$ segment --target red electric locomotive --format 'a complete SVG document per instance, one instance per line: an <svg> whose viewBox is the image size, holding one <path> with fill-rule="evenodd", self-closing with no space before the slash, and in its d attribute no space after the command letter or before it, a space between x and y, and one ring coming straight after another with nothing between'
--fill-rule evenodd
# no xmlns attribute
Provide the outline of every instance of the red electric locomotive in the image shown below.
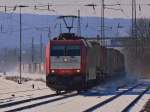
<svg viewBox="0 0 150 112"><path fill-rule="evenodd" d="M63 90L68 91L72 90L76 90L81 91L79 90L85 89L94 85L101 80L103 80L108 77L117 77L118 74L120 74L124 73L125 69L124 64L124 56L117 50L107 48L102 46L97 42L91 42L82 38L80 38L70 33L63 33L65 34L61 34L61 35L58 39L50 40L46 48L46 82L47 86L56 91L59 92Z"/></svg>

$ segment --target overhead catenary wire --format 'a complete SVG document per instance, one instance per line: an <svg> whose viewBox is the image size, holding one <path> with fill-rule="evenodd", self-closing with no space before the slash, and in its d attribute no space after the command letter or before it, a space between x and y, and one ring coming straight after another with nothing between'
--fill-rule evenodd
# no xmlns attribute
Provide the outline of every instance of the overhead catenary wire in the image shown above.
<svg viewBox="0 0 150 112"><path fill-rule="evenodd" d="M79 6L78 7L82 6L86 7L88 6L93 7L91 8L95 11L94 12L96 11L96 7L102 6L101 5L100 3L92 4L94 3L90 4L52 4L48 3L46 4L40 5L36 4L32 5L27 5L28 7L26 8L30 9L29 8L31 9L32 7L32 10L40 10L47 11L56 12L56 7L65 6L73 6L71 5L75 6ZM123 9L124 8L121 8L121 6L129 6L133 4L131 4L116 3L114 4L105 4L105 8L108 9L119 10L125 15L126 15ZM2 9L1 14L2 12L7 13L5 12L15 11L17 6L17 5L14 6L0 5L0 10L2 7L3 11ZM150 6L150 3L146 4L135 4L138 5L141 7L143 5L145 5ZM119 6L120 8L114 8L115 5L115 7L118 6ZM110 7L107 7L108 6Z"/></svg>
<svg viewBox="0 0 150 112"><path fill-rule="evenodd" d="M31 5L27 5L28 7L29 8L35 10L43 10L52 11L56 11L52 8L64 6L66 7L67 6L79 6L77 7L84 6L90 6L94 9L92 10L95 10L95 8L101 6L101 4L99 3L92 4L94 3L90 4L56 4L52 3L54 4L47 3L47 4L40 5L36 4ZM14 11L18 5L11 5L13 6L7 5L0 5L0 9L3 9L2 12ZM132 4L130 3L126 4L120 3L116 3L114 4L105 4L105 6L112 6L110 7L117 6L132 6ZM144 3L146 4L142 3L140 3L138 4L135 5L142 7L140 6L150 6L150 3Z"/></svg>
<svg viewBox="0 0 150 112"><path fill-rule="evenodd" d="M101 5L102 4L98 3L93 4L95 3L83 4L70 4L68 3L64 4L60 4L49 3L45 4L34 4L26 5L29 7L26 7L31 9L32 7L32 10L38 10L49 11L56 12L55 8L57 7L66 6L77 6L82 7L80 6L85 7L90 6L94 12L98 12L96 11L96 7L100 7ZM129 17L125 12L123 8L120 6L129 6L133 4L128 3L130 4L125 4L117 2L118 3L110 4L106 4L105 2L105 7L103 8L108 9L117 10L123 12L121 13L127 17ZM14 12L14 14L17 6L17 5L12 6L8 5L0 5L0 10L3 9L2 13L3 12L7 13L10 12ZM137 5L141 5L139 6L140 8L138 9L142 10L142 6L145 5L150 6L150 3L145 4L147 3L143 4L135 4ZM26 29L22 28L24 29L22 30L28 30ZM120 8L115 7L117 6ZM11 31L14 32L16 31Z"/></svg>
<svg viewBox="0 0 150 112"><path fill-rule="evenodd" d="M80 4L76 3L78 4L73 3L71 4L72 3L58 4L51 3L43 4L35 4L37 3L28 5L29 8L33 8L34 10L35 6L37 8L50 7L48 8L52 7L56 7L55 6L59 7L64 6L84 6L88 4L82 3L83 4L79 3ZM109 4L109 3L105 5L110 6L115 6L119 5L126 6L132 6L132 3L119 3ZM6 8L4 9L11 8L12 8L13 10L14 6L15 5L0 5L0 8ZM150 6L150 3L138 3L135 5L140 6L138 5L145 6ZM101 3L89 3L88 5L91 6L89 5L95 4L95 6L101 6ZM17 6L16 4L15 6Z"/></svg>

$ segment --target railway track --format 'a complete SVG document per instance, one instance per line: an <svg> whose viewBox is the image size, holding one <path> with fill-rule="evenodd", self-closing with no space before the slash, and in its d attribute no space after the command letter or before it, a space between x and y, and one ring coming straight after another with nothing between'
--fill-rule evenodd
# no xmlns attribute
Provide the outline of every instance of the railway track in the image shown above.
<svg viewBox="0 0 150 112"><path fill-rule="evenodd" d="M74 93L66 94L65 92L59 95L55 94L54 94L42 96L28 99L14 102L12 102L0 105L0 110L2 110L4 112L12 112L21 111L25 110L25 111L32 108L36 108L43 105L56 103L63 102L61 101L68 99L66 98L70 98L79 95L78 93ZM139 91L140 90L140 92L138 96L135 99L135 95L132 99L130 104L127 104L121 107L122 111L123 110L122 112L126 112L133 107L136 102L148 91L149 91L150 87L148 85L148 87L142 84L138 84L131 87L128 89L118 93L118 94L111 97L91 107L85 110L82 111L87 112L89 112L94 111L98 109L103 109L99 107L101 107L104 106L105 108L105 104L108 104L114 100L117 101L114 99L120 100L119 96L124 96L124 94L129 94L133 92ZM140 89L139 90L138 88L140 87ZM141 87L143 87L142 88L144 89L141 89ZM142 93L141 91L141 90L142 90ZM121 98L122 100L122 97Z"/></svg>
<svg viewBox="0 0 150 112"><path fill-rule="evenodd" d="M50 88L45 87L43 88L33 89L18 91L10 92L0 93L0 96L4 95L3 96L7 95L7 97L3 98L0 99L0 104L7 103L5 102L10 102L19 98L23 98L30 97L36 94L32 94L35 92L41 92L41 91L49 89Z"/></svg>
<svg viewBox="0 0 150 112"><path fill-rule="evenodd" d="M144 94L150 90L150 86L148 87L143 91L130 103L128 103L130 104L126 106L122 111L123 112L128 112L140 99Z"/></svg>
<svg viewBox="0 0 150 112"><path fill-rule="evenodd" d="M22 100L8 103L5 103L0 105L0 109L13 106L20 104L29 102L42 99L46 98L50 98L51 97L57 96L57 94L52 94L50 95L46 95L33 98Z"/></svg>
<svg viewBox="0 0 150 112"><path fill-rule="evenodd" d="M142 84L138 84L132 87L127 90L125 90L122 92L118 93L118 94L107 99L89 108L83 111L86 112L91 112L105 105L119 97L130 91L131 91L139 86L143 85Z"/></svg>
<svg viewBox="0 0 150 112"><path fill-rule="evenodd" d="M14 112L23 110L32 108L42 105L50 103L61 100L75 96L79 95L78 94L78 93L69 94L69 95L64 92L64 93L57 95L59 94L54 94L42 96L34 98L24 100L13 102L0 105L0 109L6 112ZM30 104L27 103L31 102L30 103ZM45 101L40 101L43 100ZM39 102L34 102L37 101Z"/></svg>

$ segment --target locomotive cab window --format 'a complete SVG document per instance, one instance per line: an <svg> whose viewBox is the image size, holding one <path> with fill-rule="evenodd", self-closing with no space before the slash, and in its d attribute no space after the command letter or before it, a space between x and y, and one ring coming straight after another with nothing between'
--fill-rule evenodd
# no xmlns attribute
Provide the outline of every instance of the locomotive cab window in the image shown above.
<svg viewBox="0 0 150 112"><path fill-rule="evenodd" d="M51 52L51 56L65 56L65 46L61 45L54 45L53 47L52 45Z"/></svg>
<svg viewBox="0 0 150 112"><path fill-rule="evenodd" d="M76 45L70 45L66 46L66 56L80 56L80 46Z"/></svg>
<svg viewBox="0 0 150 112"><path fill-rule="evenodd" d="M51 56L80 56L80 46L78 45L54 45L53 47L52 45L51 52Z"/></svg>

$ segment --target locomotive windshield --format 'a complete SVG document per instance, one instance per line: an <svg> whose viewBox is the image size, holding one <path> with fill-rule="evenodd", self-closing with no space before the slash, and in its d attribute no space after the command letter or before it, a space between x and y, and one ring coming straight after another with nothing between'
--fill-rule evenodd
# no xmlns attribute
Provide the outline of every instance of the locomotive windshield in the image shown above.
<svg viewBox="0 0 150 112"><path fill-rule="evenodd" d="M65 46L61 45L54 45L51 49L51 56L65 56L65 51L64 53L65 49Z"/></svg>
<svg viewBox="0 0 150 112"><path fill-rule="evenodd" d="M80 56L80 46L78 45L54 45L53 47L52 45L51 52L51 56Z"/></svg>
<svg viewBox="0 0 150 112"><path fill-rule="evenodd" d="M68 45L70 46L66 46L66 56L80 56L80 46L74 45Z"/></svg>

